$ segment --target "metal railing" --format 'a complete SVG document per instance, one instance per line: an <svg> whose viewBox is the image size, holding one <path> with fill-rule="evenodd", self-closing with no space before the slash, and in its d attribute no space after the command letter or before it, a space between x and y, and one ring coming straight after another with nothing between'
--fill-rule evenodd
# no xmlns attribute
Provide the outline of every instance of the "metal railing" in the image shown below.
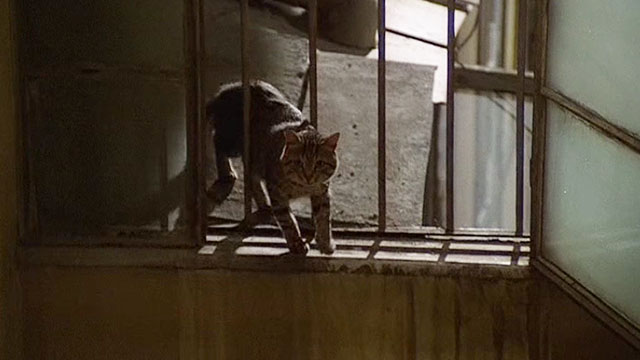
<svg viewBox="0 0 640 360"><path fill-rule="evenodd" d="M524 198L524 106L526 89L532 87L525 75L527 46L526 42L527 0L520 0L518 15L518 31L517 82L501 74L496 74L503 82L508 83L507 90L516 89L516 175L515 236L523 236ZM454 150L455 124L454 111L456 74L455 57L455 12L462 6L454 0L446 0L447 8L447 82L446 125L446 151L445 218L444 229L447 234L456 233L454 207L455 196L454 179ZM387 232L386 129L386 0L378 0L378 124L378 232ZM309 87L310 121L316 128L318 115L317 50L318 25L317 20L317 0L309 0L307 7L308 15L309 51ZM242 54L242 80L244 91L244 139L250 139L249 108L250 100L249 28L249 0L241 0ZM250 142L244 141L244 184L244 212L246 217L251 213ZM493 76L485 73L484 76Z"/></svg>

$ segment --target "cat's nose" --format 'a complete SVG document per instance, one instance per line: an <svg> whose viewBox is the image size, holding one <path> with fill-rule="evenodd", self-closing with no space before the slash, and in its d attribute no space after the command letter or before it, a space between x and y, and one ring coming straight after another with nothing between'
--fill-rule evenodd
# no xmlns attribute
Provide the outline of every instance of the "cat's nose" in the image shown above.
<svg viewBox="0 0 640 360"><path fill-rule="evenodd" d="M305 172L304 175L305 180L309 183L311 183L312 177L313 179L313 175L314 174L310 173Z"/></svg>

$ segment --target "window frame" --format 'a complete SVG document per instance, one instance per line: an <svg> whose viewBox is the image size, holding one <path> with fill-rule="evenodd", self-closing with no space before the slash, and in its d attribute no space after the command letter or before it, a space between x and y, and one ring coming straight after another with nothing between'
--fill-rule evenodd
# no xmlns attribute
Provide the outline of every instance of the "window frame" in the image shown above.
<svg viewBox="0 0 640 360"><path fill-rule="evenodd" d="M615 332L636 348L640 350L640 328L633 323L570 275L554 263L542 256L544 220L546 135L547 131L547 103L550 101L562 108L569 111L599 134L615 140L636 153L640 153L640 139L624 129L616 125L586 106L547 85L547 62L550 2L555 0L537 0L536 49L535 69L536 77L535 82L531 182L531 246L531 265L543 275L551 280L562 289L606 326ZM540 327L540 337L546 329Z"/></svg>
<svg viewBox="0 0 640 360"><path fill-rule="evenodd" d="M206 236L210 229L207 222L205 185L205 144L203 135L206 128L204 116L205 69L204 0L184 0L184 68L167 73L165 69L146 69L142 71L110 65L95 68L79 66L64 69L73 76L89 76L97 71L102 76L127 71L155 78L175 77L184 82L186 98L188 190L186 194L186 209L189 215L187 230L183 236L170 240L157 237L122 237L90 236L43 238L38 230L36 199L32 170L33 160L29 152L30 138L28 111L28 78L34 71L23 64L20 68L23 106L24 152L24 201L21 243L27 246L75 246L90 247L101 246L194 248L206 245ZM524 67L525 56L518 56L518 73L494 71L483 69L456 69L455 62L455 12L462 6L454 0L446 0L448 15L448 89L448 95L452 100L447 106L450 115L448 139L453 140L453 103L455 89L492 90L516 93L520 107L521 99L531 91L531 78L525 76ZM486 229L477 230L453 229L453 212L450 211L446 228L418 226L409 228L387 228L384 219L375 228L358 230L360 235L370 237L411 238L420 235L436 235L465 236L471 234L489 240L498 236L523 237L522 230L497 232ZM379 145L384 150L379 153L378 190L380 199L378 206L380 215L386 213L385 124L385 31L378 32L379 48L378 72L379 76ZM316 52L317 28L317 0L310 0L309 32L311 39L309 43L311 73L310 78L311 103L315 104L311 119L316 122L317 102ZM242 60L246 70L248 62L248 36L247 27L243 27ZM385 29L385 2L381 0L378 7L378 27ZM451 140L448 155L448 179L453 180L453 144ZM248 0L241 0L242 23L248 23ZM447 192L452 209L453 192L453 181L448 181ZM245 96L248 96L247 75L244 70ZM523 121L522 111L518 111L518 124ZM335 228L337 233L355 230ZM518 159L521 168L524 160L519 154ZM523 190L521 186L516 189L521 196ZM245 197L245 211L250 201ZM525 36L525 32L521 31L519 37ZM521 202L517 207L523 208Z"/></svg>
<svg viewBox="0 0 640 360"><path fill-rule="evenodd" d="M100 63L87 63L75 61L58 66L32 66L26 59L25 45L27 40L24 31L19 31L18 72L20 76L18 88L21 104L20 111L22 139L21 153L22 161L22 202L19 231L20 243L24 246L94 246L195 247L199 245L199 239L205 236L206 228L203 203L204 192L199 185L204 174L199 165L203 160L202 142L198 135L203 129L203 107L201 75L202 49L201 35L202 31L200 15L202 10L202 0L183 0L182 26L183 30L183 65L174 67L123 65ZM39 227L36 183L32 145L32 118L38 114L34 111L34 94L38 95L37 80L47 78L110 79L114 76L130 76L142 79L156 80L181 83L185 96L186 153L185 209L186 223L183 231L166 236L146 235L133 231L131 236L83 235L73 235L63 234L52 236L46 236L42 234ZM17 26L19 30L24 27L25 5L16 3ZM165 177L160 183L167 182Z"/></svg>

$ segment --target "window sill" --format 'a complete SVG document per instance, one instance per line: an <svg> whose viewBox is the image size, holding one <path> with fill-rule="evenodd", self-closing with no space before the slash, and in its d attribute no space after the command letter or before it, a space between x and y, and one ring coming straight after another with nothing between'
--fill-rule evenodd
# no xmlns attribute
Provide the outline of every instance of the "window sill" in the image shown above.
<svg viewBox="0 0 640 360"><path fill-rule="evenodd" d="M332 256L320 255L314 245L305 258L289 256L284 240L278 237L262 236L208 235L207 244L198 248L120 247L34 246L23 246L20 251L20 264L27 267L49 266L62 267L126 267L168 269L187 269L198 270L209 269L276 272L314 272L424 276L459 276L463 277L520 279L529 277L529 243L521 239L497 238L479 241L465 236L430 235L422 240L378 238L336 238L337 250Z"/></svg>

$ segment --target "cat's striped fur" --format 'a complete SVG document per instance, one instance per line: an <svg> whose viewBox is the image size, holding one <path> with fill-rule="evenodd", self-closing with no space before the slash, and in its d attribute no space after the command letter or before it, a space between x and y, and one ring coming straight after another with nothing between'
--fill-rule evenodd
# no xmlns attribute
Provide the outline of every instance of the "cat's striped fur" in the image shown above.
<svg viewBox="0 0 640 360"><path fill-rule="evenodd" d="M288 205L291 199L310 196L316 233L315 238L321 253L332 254L335 248L331 235L330 196L329 187L331 178L336 171L338 164L336 149L339 133L324 137L304 119L302 113L294 106L274 86L262 81L251 81L251 97L250 117L251 127L251 145L252 193L259 210L249 219L245 219L247 226L271 213L280 227L292 253L306 253L308 248L302 239L297 222ZM243 92L240 82L222 86L218 94L207 106L207 117L214 127L214 143L218 173L217 180L207 192L209 200L216 206L226 199L230 193L237 177L229 158L243 155Z"/></svg>

